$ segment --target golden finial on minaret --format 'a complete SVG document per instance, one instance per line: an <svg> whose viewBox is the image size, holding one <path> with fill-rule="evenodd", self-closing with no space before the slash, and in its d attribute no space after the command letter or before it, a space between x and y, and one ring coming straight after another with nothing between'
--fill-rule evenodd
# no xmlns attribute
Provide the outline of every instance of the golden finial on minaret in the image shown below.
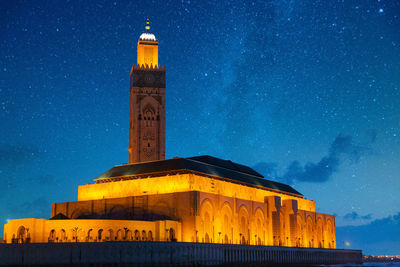
<svg viewBox="0 0 400 267"><path fill-rule="evenodd" d="M150 23L148 18L146 21L146 25L145 27L146 31L140 35L138 42L137 51L137 62L138 66L158 66L158 41L154 34L150 33Z"/></svg>

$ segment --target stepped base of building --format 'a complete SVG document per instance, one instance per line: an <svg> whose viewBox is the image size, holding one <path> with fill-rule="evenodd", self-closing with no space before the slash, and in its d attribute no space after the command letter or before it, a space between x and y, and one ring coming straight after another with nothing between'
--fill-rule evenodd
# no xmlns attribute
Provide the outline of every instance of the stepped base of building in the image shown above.
<svg viewBox="0 0 400 267"><path fill-rule="evenodd" d="M197 243L171 242L92 242L90 243L41 243L19 244L0 244L0 265L15 266L27 265L32 266L58 266L62 265L69 266L73 265L78 266L176 266L274 266L278 265L285 266L309 266L347 264L362 264L362 250L322 249L262 246L213 244Z"/></svg>

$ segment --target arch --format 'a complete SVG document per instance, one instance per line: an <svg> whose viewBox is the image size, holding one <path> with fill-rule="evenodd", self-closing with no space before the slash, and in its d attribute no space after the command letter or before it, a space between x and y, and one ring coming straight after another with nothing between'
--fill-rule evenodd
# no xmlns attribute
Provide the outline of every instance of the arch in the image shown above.
<svg viewBox="0 0 400 267"><path fill-rule="evenodd" d="M56 233L55 229L52 229L49 234L48 241L50 243L55 242L56 238Z"/></svg>
<svg viewBox="0 0 400 267"><path fill-rule="evenodd" d="M152 127L154 126L153 122L155 118L156 118L158 114L157 113L159 103L152 97L151 96L147 96L141 101L142 105L141 105L143 108L141 110L143 121L144 125L147 127Z"/></svg>
<svg viewBox="0 0 400 267"><path fill-rule="evenodd" d="M315 240L318 247L318 248L322 248L324 247L323 243L324 243L323 223L321 218L320 216L317 220L316 227Z"/></svg>
<svg viewBox="0 0 400 267"><path fill-rule="evenodd" d="M175 230L172 228L170 228L169 231L170 241L174 242L178 241L176 239L175 233Z"/></svg>
<svg viewBox="0 0 400 267"><path fill-rule="evenodd" d="M239 231L240 243L243 244L247 244L249 239L249 213L245 205L241 205L239 209Z"/></svg>
<svg viewBox="0 0 400 267"><path fill-rule="evenodd" d="M210 243L210 241L208 233L205 233L205 241L203 242L207 243Z"/></svg>
<svg viewBox="0 0 400 267"><path fill-rule="evenodd" d="M125 229L125 237L124 239L128 241L132 241L133 240L132 231L128 229Z"/></svg>
<svg viewBox="0 0 400 267"><path fill-rule="evenodd" d="M303 223L304 225L303 219L301 215L297 214L297 221L296 238L296 247L303 247L304 235Z"/></svg>
<svg viewBox="0 0 400 267"><path fill-rule="evenodd" d="M90 212L88 210L84 209L75 209L71 214L71 219L85 219L90 218Z"/></svg>
<svg viewBox="0 0 400 267"><path fill-rule="evenodd" d="M214 211L213 206L210 200L208 199L204 199L206 200L203 200L201 205L200 214L202 220L203 232L203 239L205 243L206 234L208 237L209 243L212 243L213 237L213 225Z"/></svg>
<svg viewBox="0 0 400 267"><path fill-rule="evenodd" d="M314 246L313 241L314 243L314 238L313 234L314 226L313 221L311 217L312 216L307 216L306 227L306 238L308 246L308 247L312 247Z"/></svg>
<svg viewBox="0 0 400 267"><path fill-rule="evenodd" d="M128 215L125 208L121 205L115 205L109 210L108 214L108 218L113 219L127 219Z"/></svg>
<svg viewBox="0 0 400 267"><path fill-rule="evenodd" d="M145 241L146 241L147 237L146 239L147 234L146 236L146 231L144 230L142 230L142 236L141 234L142 239L140 240Z"/></svg>
<svg viewBox="0 0 400 267"><path fill-rule="evenodd" d="M93 231L94 233L93 229L89 229L87 233L86 240L88 242L90 242L94 240L93 235Z"/></svg>
<svg viewBox="0 0 400 267"><path fill-rule="evenodd" d="M138 230L135 230L134 235L134 240L136 241L140 241L140 234Z"/></svg>
<svg viewBox="0 0 400 267"><path fill-rule="evenodd" d="M107 232L107 236L104 238L109 241L115 240L114 239L114 233L112 229L109 229Z"/></svg>
<svg viewBox="0 0 400 267"><path fill-rule="evenodd" d="M17 231L17 239L16 243L24 243L26 239L26 232L27 232L25 227L24 226L20 226Z"/></svg>
<svg viewBox="0 0 400 267"><path fill-rule="evenodd" d="M66 232L64 229L61 229L60 232L60 236L59 240L60 242L64 242L67 241L67 237Z"/></svg>
<svg viewBox="0 0 400 267"><path fill-rule="evenodd" d="M232 221L233 217L233 211L231 206L228 202L224 202L221 209L220 213L221 217L221 227L220 231L223 237L224 237L224 241L222 241L226 244L229 244L233 238L232 233L233 233L233 229L232 225L233 225Z"/></svg>
<svg viewBox="0 0 400 267"><path fill-rule="evenodd" d="M334 248L334 242L333 229L333 225L331 220L327 218L326 225L324 233L325 238L323 239L326 241L328 249L329 248Z"/></svg>
<svg viewBox="0 0 400 267"><path fill-rule="evenodd" d="M148 231L147 241L153 241L153 236L152 231Z"/></svg>
<svg viewBox="0 0 400 267"><path fill-rule="evenodd" d="M262 239L263 241L265 236L264 229L265 229L264 216L263 212L261 208L257 208L255 212L254 219L254 244L262 245Z"/></svg>
<svg viewBox="0 0 400 267"><path fill-rule="evenodd" d="M115 240L118 240L119 241L123 239L123 237L122 230L120 229L118 229L116 233Z"/></svg>
<svg viewBox="0 0 400 267"><path fill-rule="evenodd" d="M99 229L98 232L97 239L100 243L104 238L103 233L103 229Z"/></svg>

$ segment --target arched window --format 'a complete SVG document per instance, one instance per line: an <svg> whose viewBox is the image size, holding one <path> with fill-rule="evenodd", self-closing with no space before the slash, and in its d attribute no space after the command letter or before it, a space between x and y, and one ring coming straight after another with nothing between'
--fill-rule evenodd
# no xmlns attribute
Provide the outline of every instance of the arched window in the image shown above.
<svg viewBox="0 0 400 267"><path fill-rule="evenodd" d="M97 239L100 243L102 241L103 235L103 229L99 229L101 230L98 230L98 235Z"/></svg>
<svg viewBox="0 0 400 267"><path fill-rule="evenodd" d="M177 241L175 236L175 232L173 228L170 228L169 233L170 237L170 241Z"/></svg>
<svg viewBox="0 0 400 267"><path fill-rule="evenodd" d="M119 228L116 234L115 239L115 240L119 240L118 241L122 240L122 230L120 229Z"/></svg>
<svg viewBox="0 0 400 267"><path fill-rule="evenodd" d="M114 234L112 229L109 229L108 232L108 237L107 235L106 240L112 241L113 240Z"/></svg>
<svg viewBox="0 0 400 267"><path fill-rule="evenodd" d="M134 234L135 240L136 241L140 241L140 234L138 230L135 230Z"/></svg>
<svg viewBox="0 0 400 267"><path fill-rule="evenodd" d="M208 233L205 233L205 238L204 242L206 243L210 243L209 237Z"/></svg>
<svg viewBox="0 0 400 267"><path fill-rule="evenodd" d="M87 234L86 241L88 242L93 241L93 229L89 229Z"/></svg>
<svg viewBox="0 0 400 267"><path fill-rule="evenodd" d="M127 230L126 233L125 240L130 241L134 240L133 239L131 230Z"/></svg>
<svg viewBox="0 0 400 267"><path fill-rule="evenodd" d="M48 242L51 243L55 241L56 239L56 232L53 228L50 232L48 239Z"/></svg>
<svg viewBox="0 0 400 267"><path fill-rule="evenodd" d="M148 231L147 241L148 240L149 241L153 241L152 231Z"/></svg>
<svg viewBox="0 0 400 267"><path fill-rule="evenodd" d="M144 229L142 232L142 241L146 241L146 232Z"/></svg>
<svg viewBox="0 0 400 267"><path fill-rule="evenodd" d="M24 243L26 238L26 230L24 226L20 226L18 229L17 234L17 238L16 243Z"/></svg>
<svg viewBox="0 0 400 267"><path fill-rule="evenodd" d="M67 237L66 232L64 229L61 229L60 234L60 240L58 241L63 242L67 241Z"/></svg>

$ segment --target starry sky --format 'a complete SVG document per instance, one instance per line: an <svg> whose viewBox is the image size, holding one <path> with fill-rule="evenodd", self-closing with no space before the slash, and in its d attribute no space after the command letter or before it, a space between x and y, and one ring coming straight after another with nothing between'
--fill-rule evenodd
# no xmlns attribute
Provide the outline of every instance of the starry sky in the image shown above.
<svg viewBox="0 0 400 267"><path fill-rule="evenodd" d="M150 19L152 32L159 40L159 63L166 66L166 154L167 158L203 155L211 155L253 167L269 179L290 184L307 198L317 201L317 211L336 215L338 247L348 241L348 248L362 248L366 254L400 254L400 237L393 237L400 229L400 2L387 0L321 1L314 0L216 1L0 1L0 227L10 219L28 217L50 217L50 203L77 200L77 185L92 183L93 179L111 167L128 161L129 75L132 64L136 62L136 46L139 35L143 32L146 18ZM361 238L372 229L379 234L369 241Z"/></svg>

